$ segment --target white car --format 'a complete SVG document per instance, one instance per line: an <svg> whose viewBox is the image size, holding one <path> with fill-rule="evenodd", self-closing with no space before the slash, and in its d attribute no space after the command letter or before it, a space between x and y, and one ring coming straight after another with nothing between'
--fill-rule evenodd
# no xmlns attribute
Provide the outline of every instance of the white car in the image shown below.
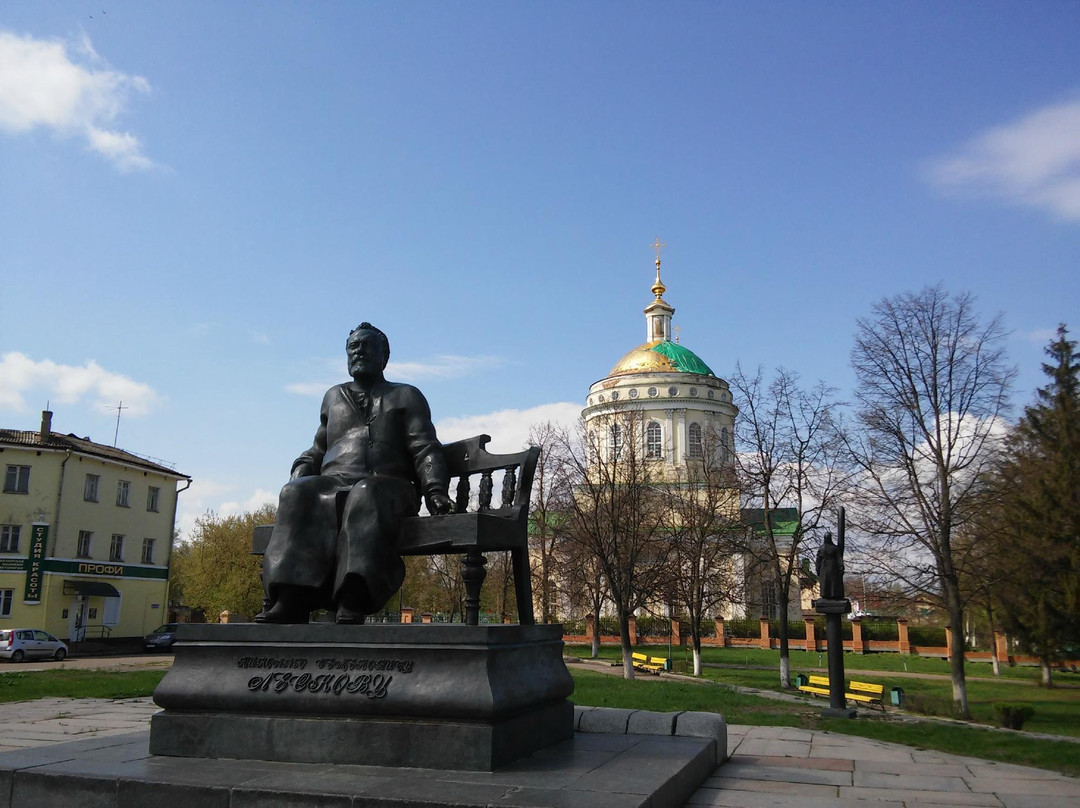
<svg viewBox="0 0 1080 808"><path fill-rule="evenodd" d="M16 663L33 657L44 658L51 658L59 661L65 659L68 653L66 644L49 633L39 629L20 629L0 629L0 658L8 659Z"/></svg>

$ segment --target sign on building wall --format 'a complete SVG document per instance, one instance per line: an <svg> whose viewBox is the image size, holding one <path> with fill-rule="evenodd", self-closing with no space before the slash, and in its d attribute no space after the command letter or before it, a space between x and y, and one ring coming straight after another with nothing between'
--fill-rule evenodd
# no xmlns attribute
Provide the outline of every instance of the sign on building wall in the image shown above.
<svg viewBox="0 0 1080 808"><path fill-rule="evenodd" d="M45 524L32 524L31 529L29 556L29 564L26 574L24 597L24 603L40 603L44 556L49 526Z"/></svg>

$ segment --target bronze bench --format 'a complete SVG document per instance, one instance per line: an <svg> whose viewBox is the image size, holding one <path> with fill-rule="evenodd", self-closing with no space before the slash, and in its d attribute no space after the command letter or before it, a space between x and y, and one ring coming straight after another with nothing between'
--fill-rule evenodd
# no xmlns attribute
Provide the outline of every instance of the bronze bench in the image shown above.
<svg viewBox="0 0 1080 808"><path fill-rule="evenodd" d="M528 556L528 518L533 479L540 452L539 447L530 447L522 452L510 454L492 454L485 450L491 436L479 436L447 444L443 448L451 478L457 478L454 512L446 515L427 515L408 518L404 522L396 549L401 556L462 554L462 578L466 589L465 622L469 625L478 625L481 587L486 576L484 551L511 551L519 623L523 625L534 625L530 566ZM272 524L255 527L252 553L260 555L265 553L273 528ZM494 484L493 473L503 471L501 501L496 508L492 506ZM470 477L480 476L476 510L469 511L472 487Z"/></svg>

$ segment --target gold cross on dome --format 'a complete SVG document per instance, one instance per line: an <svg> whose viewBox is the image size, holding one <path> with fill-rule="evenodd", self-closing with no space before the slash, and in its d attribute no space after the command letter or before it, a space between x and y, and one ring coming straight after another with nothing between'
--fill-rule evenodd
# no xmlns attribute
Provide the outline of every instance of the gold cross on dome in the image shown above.
<svg viewBox="0 0 1080 808"><path fill-rule="evenodd" d="M649 245L656 250L656 260L658 264L660 261L660 252L661 248L668 246L666 243L661 242L660 238L661 237L657 236L655 242Z"/></svg>

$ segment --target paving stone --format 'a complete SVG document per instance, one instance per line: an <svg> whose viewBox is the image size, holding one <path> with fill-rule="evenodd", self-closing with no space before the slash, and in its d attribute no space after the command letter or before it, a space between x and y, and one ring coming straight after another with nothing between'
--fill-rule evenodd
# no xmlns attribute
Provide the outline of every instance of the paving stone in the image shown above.
<svg viewBox="0 0 1080 808"><path fill-rule="evenodd" d="M1077 802L1076 797L1057 797L1030 795L1008 794L999 795L1002 805L1006 808L1076 808Z"/></svg>
<svg viewBox="0 0 1080 808"><path fill-rule="evenodd" d="M847 771L832 771L816 769L747 763L740 759L729 762L718 770L720 779L748 779L837 786L852 786L852 773Z"/></svg>
<svg viewBox="0 0 1080 808"><path fill-rule="evenodd" d="M809 744L801 742L750 738L746 738L739 745L737 751L741 754L765 756L798 757L806 757L810 751Z"/></svg>
<svg viewBox="0 0 1080 808"><path fill-rule="evenodd" d="M1001 804L992 794L976 794L968 792L931 792L911 789L854 787L840 788L839 796L843 798L867 800L890 799L918 805L931 800L944 805L982 806L992 808L1000 808Z"/></svg>
<svg viewBox="0 0 1080 808"><path fill-rule="evenodd" d="M854 773L853 785L861 787L899 789L917 791L952 792L969 792L968 785L961 776L946 777L934 775L902 774L897 774L873 771L864 771L860 765Z"/></svg>
<svg viewBox="0 0 1080 808"><path fill-rule="evenodd" d="M766 794L742 791L731 791L701 788L688 801L687 806L714 806L718 808L761 808L765 806L775 806L779 808L904 808L904 804L898 801L875 801L871 803L860 800L841 799L834 797L814 797L798 795Z"/></svg>
<svg viewBox="0 0 1080 808"><path fill-rule="evenodd" d="M786 782L755 779L745 779L714 776L709 778L702 784L703 788L738 791L749 791L759 793L799 795L826 797L836 797L838 792L838 786Z"/></svg>
<svg viewBox="0 0 1080 808"><path fill-rule="evenodd" d="M1080 781L1059 779L1023 779L1011 777L970 777L968 785L972 792L981 793L1040 795L1070 797L1080 804Z"/></svg>

